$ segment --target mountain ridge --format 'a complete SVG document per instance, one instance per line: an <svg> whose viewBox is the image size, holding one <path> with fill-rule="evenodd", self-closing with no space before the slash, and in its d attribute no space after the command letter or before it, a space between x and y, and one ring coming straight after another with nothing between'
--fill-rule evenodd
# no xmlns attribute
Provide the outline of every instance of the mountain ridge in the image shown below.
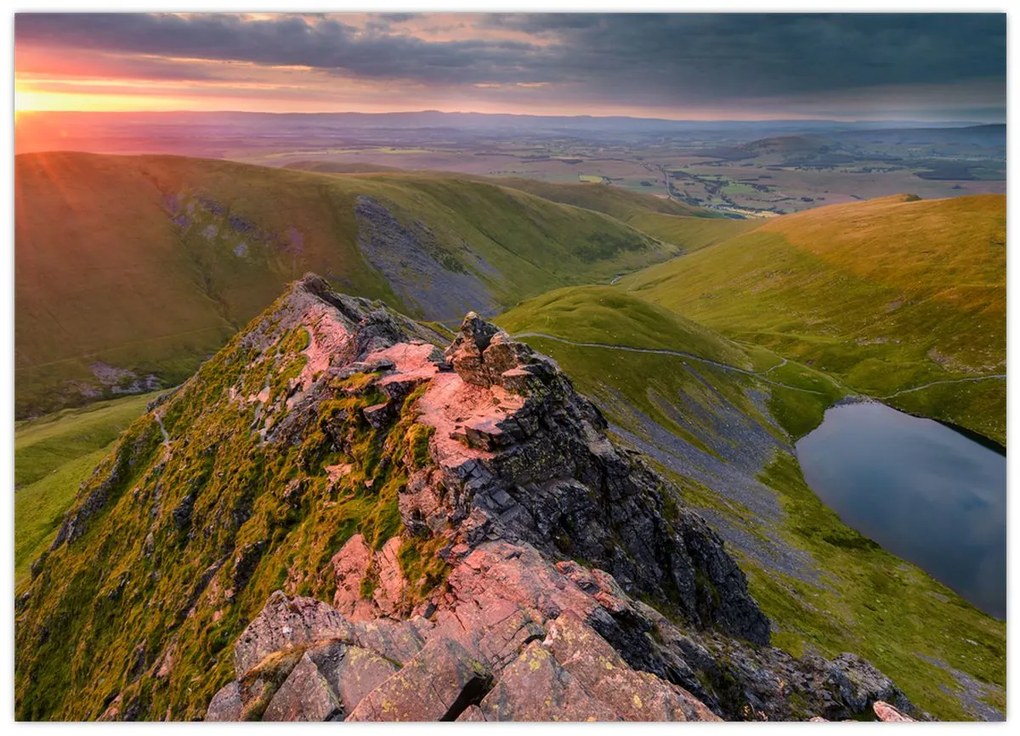
<svg viewBox="0 0 1020 736"><path fill-rule="evenodd" d="M747 591L745 577L713 531L684 505L678 490L605 436L606 421L550 360L472 314L444 353L441 336L375 303L337 294L319 277L306 276L181 387L153 404L85 484L47 556L33 564L33 580L17 600L18 717L209 718L548 718L552 717L654 719L845 717L863 714L879 699L918 715L892 683L860 658L793 657L769 646L769 625ZM380 680L356 698L343 671L357 660ZM534 710L533 689L549 678L553 710ZM431 704L412 697L427 681L444 694ZM608 680L598 657L607 657L616 678ZM98 602L82 616L82 601ZM665 608L666 617L639 597Z"/></svg>

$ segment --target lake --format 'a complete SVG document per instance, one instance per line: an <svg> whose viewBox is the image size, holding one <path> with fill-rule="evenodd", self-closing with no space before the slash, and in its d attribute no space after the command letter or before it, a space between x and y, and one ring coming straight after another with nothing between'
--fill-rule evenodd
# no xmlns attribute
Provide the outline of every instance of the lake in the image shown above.
<svg viewBox="0 0 1020 736"><path fill-rule="evenodd" d="M904 414L877 402L841 404L828 409L821 425L798 442L796 448L806 481L824 503L834 510L845 523L892 553L914 563L980 609L1000 619L1006 616L1006 455L937 422Z"/></svg>

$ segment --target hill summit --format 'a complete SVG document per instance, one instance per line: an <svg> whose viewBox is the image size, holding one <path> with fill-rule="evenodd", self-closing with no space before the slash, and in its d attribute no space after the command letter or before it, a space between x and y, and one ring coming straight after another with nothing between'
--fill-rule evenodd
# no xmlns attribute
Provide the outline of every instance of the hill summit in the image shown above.
<svg viewBox="0 0 1020 736"><path fill-rule="evenodd" d="M917 712L890 680L856 655L793 657L771 646L769 621L747 591L745 576L706 521L685 506L680 491L607 435L607 421L552 361L471 313L450 345L444 337L376 303L335 293L322 278L308 274L179 388L151 406L82 487L50 551L33 565L31 584L17 598L17 707L19 718L271 720L675 720L844 718Z"/></svg>

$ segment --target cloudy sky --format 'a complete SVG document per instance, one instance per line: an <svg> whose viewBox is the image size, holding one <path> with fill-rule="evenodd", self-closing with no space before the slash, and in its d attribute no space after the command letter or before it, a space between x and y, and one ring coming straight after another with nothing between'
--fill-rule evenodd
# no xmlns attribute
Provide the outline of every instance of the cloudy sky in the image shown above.
<svg viewBox="0 0 1020 736"><path fill-rule="evenodd" d="M15 24L16 107L20 109L127 110L388 111L425 109L546 114L628 115L685 119L829 118L1005 121L1006 15L870 15L354 14L152 14L19 14Z"/></svg>

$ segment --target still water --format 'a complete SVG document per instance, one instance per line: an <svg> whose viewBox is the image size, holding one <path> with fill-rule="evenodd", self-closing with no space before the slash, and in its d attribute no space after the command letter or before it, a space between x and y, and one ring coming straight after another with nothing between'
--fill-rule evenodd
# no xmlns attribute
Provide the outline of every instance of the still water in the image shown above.
<svg viewBox="0 0 1020 736"><path fill-rule="evenodd" d="M878 403L855 403L830 407L821 425L797 443L797 453L807 482L817 495L850 526L899 557L911 561L982 610L1001 619L1006 617L1006 461L1005 455L935 421L913 417Z"/></svg>

